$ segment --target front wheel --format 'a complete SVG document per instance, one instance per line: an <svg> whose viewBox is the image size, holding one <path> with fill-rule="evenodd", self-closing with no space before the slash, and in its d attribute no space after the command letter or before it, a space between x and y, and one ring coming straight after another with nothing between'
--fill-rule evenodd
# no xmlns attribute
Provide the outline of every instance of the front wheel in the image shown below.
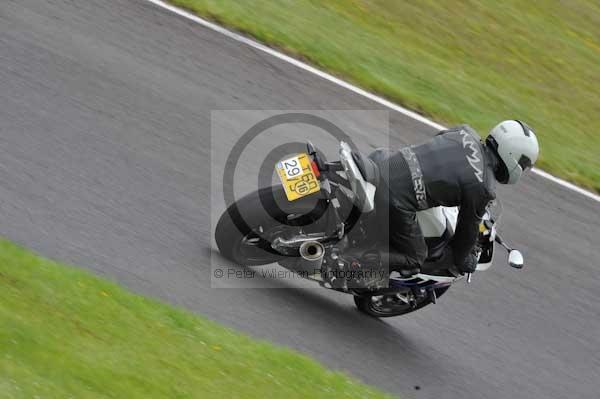
<svg viewBox="0 0 600 399"><path fill-rule="evenodd" d="M369 295L354 296L354 300L355 304L360 311L374 317L382 318L383 317L391 317L403 315L413 312L431 304L429 297L418 298L414 300L410 300L410 294L394 293L395 294L375 295L377 294ZM437 298L441 297L450 287L443 287L435 290Z"/></svg>

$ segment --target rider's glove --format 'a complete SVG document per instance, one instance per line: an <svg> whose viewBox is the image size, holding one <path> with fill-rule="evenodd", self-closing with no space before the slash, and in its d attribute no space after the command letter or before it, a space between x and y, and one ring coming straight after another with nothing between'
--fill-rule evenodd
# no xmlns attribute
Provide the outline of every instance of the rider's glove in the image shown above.
<svg viewBox="0 0 600 399"><path fill-rule="evenodd" d="M472 252L471 252L460 265L457 265L460 272L465 273L472 273L475 271L478 264L478 259L476 253Z"/></svg>

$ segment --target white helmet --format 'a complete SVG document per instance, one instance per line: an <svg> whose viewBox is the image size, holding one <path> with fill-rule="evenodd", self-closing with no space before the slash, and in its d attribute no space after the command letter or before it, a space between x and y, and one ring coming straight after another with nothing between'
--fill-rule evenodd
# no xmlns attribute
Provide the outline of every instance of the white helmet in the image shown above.
<svg viewBox="0 0 600 399"><path fill-rule="evenodd" d="M524 171L530 169L537 160L539 153L539 147L537 138L532 129L523 122L516 120L508 120L500 123L491 130L489 135L486 139L486 144L498 156L499 164L495 172L496 179L501 183L506 184L515 184L520 178Z"/></svg>

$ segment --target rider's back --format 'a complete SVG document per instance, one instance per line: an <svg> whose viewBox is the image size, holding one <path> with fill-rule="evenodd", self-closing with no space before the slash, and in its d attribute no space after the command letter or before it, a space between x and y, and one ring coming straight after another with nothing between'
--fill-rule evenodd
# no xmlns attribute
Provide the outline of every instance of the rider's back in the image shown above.
<svg viewBox="0 0 600 399"><path fill-rule="evenodd" d="M477 133L466 124L440 133L426 143L409 147L409 155L411 151L415 156L410 166L407 160L407 152L383 150L377 151L370 156L379 166L382 178L380 190L387 188L391 198L405 210L416 210L439 206L461 206L465 201L484 205L495 197L495 180L493 174L492 157L488 155ZM413 180L413 175L422 175L421 180L424 185L424 200L418 201L415 192L420 183Z"/></svg>

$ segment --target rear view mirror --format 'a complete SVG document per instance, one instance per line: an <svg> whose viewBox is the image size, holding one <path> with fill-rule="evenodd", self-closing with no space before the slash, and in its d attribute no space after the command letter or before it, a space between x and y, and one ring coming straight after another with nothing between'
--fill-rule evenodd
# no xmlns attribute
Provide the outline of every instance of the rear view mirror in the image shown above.
<svg viewBox="0 0 600 399"><path fill-rule="evenodd" d="M524 264L524 260L522 255L520 251L514 249L509 252L508 257L508 262L511 267L519 269L523 268Z"/></svg>

